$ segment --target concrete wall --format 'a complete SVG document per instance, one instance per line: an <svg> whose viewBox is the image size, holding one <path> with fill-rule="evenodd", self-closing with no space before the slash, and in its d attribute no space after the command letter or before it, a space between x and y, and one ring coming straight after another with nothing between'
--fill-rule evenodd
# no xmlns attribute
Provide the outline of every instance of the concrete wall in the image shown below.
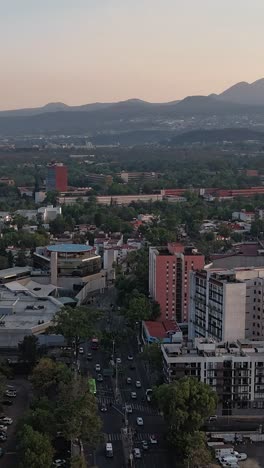
<svg viewBox="0 0 264 468"><path fill-rule="evenodd" d="M245 331L246 309L246 283L228 283L224 285L223 322L224 320L223 329L223 341L231 341L237 339L241 339L245 338Z"/></svg>

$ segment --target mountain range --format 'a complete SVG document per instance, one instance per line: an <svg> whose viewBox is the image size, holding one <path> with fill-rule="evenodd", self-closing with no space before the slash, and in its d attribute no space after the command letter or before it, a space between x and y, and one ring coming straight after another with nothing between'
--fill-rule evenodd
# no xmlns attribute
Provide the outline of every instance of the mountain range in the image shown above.
<svg viewBox="0 0 264 468"><path fill-rule="evenodd" d="M111 103L103 103L99 102L77 106L69 106L61 102L50 103L42 107L21 109L5 111L0 111L0 136L17 135L56 134L60 133L69 134L81 134L93 135L99 132L104 134L116 132L139 131L170 130L170 122L179 119L190 119L194 116L202 119L206 118L215 117L222 119L224 127L230 125L228 121L224 126L224 121L231 116L259 116L264 124L264 79L260 79L251 84L244 82L238 83L218 95L214 94L207 96L189 96L181 100L162 103L152 103L137 99L132 99Z"/></svg>

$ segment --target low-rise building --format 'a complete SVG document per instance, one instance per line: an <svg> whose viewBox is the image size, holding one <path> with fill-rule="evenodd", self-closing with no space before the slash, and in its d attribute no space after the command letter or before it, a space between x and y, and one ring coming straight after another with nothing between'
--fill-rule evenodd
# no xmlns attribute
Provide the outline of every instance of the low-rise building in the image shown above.
<svg viewBox="0 0 264 468"><path fill-rule="evenodd" d="M10 347L15 349L25 336L32 335L37 335L44 334L52 323L53 318L55 314L62 306L61 302L50 296L42 289L42 293L40 296L37 291L31 290L19 283L15 282L0 286L0 347L5 348Z"/></svg>
<svg viewBox="0 0 264 468"><path fill-rule="evenodd" d="M242 414L259 414L259 410L264 408L264 342L259 342L244 340L239 340L235 342L221 343L216 343L212 340L196 338L194 341L180 344L170 343L162 344L161 347L163 358L163 368L165 380L168 383L186 376L195 378L209 385L214 389L218 396L218 412L223 415Z"/></svg>

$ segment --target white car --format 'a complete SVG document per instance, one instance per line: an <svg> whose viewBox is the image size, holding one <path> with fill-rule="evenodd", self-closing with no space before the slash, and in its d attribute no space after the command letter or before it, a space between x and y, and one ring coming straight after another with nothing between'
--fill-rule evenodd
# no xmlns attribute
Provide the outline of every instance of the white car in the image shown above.
<svg viewBox="0 0 264 468"><path fill-rule="evenodd" d="M66 460L62 459L56 459L53 464L56 468L60 468L65 466L66 464Z"/></svg>
<svg viewBox="0 0 264 468"><path fill-rule="evenodd" d="M127 359L130 361L133 361L133 356L132 355L128 355Z"/></svg>
<svg viewBox="0 0 264 468"><path fill-rule="evenodd" d="M132 399L136 399L137 397L137 393L135 392L131 392L131 397Z"/></svg>
<svg viewBox="0 0 264 468"><path fill-rule="evenodd" d="M96 364L95 366L95 370L96 372L100 372L101 371L101 367L100 364Z"/></svg>
<svg viewBox="0 0 264 468"><path fill-rule="evenodd" d="M0 431L7 431L8 427L7 429L7 426L0 424Z"/></svg>
<svg viewBox="0 0 264 468"><path fill-rule="evenodd" d="M121 364L122 363L121 358L116 358L116 362L117 364Z"/></svg>
<svg viewBox="0 0 264 468"><path fill-rule="evenodd" d="M141 458L141 452L139 448L134 448L134 457L138 459Z"/></svg>
<svg viewBox="0 0 264 468"><path fill-rule="evenodd" d="M6 396L8 397L15 398L17 395L15 391L6 390L5 395Z"/></svg>
<svg viewBox="0 0 264 468"><path fill-rule="evenodd" d="M4 424L11 425L13 422L12 418L8 417L4 417L0 418L0 424Z"/></svg>
<svg viewBox="0 0 264 468"><path fill-rule="evenodd" d="M126 406L126 412L130 414L131 414L133 410L131 405L129 404L127 405Z"/></svg>
<svg viewBox="0 0 264 468"><path fill-rule="evenodd" d="M137 417L136 421L138 426L143 426L144 425L143 418L141 417Z"/></svg>
<svg viewBox="0 0 264 468"><path fill-rule="evenodd" d="M137 388L141 388L141 383L138 379L135 384Z"/></svg>
<svg viewBox="0 0 264 468"><path fill-rule="evenodd" d="M84 350L83 347L79 347L79 354L84 354Z"/></svg>

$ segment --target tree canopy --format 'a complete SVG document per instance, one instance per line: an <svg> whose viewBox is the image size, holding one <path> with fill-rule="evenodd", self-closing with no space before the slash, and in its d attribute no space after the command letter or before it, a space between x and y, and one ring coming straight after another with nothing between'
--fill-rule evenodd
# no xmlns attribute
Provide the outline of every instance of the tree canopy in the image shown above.
<svg viewBox="0 0 264 468"><path fill-rule="evenodd" d="M19 443L18 447L20 464L21 468L48 468L52 466L53 453L54 453L51 443L48 436L39 432L35 430L29 425L24 425L20 431L18 435L18 439Z"/></svg>

